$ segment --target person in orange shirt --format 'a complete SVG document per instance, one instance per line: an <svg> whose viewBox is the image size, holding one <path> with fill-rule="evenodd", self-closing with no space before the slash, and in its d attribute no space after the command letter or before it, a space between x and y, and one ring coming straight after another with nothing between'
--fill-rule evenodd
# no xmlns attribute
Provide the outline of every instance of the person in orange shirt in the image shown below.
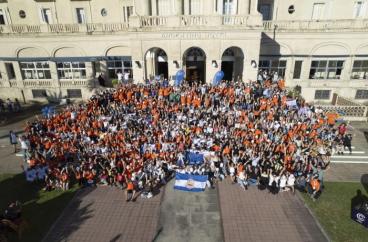
<svg viewBox="0 0 368 242"><path fill-rule="evenodd" d="M133 201L134 203L135 199L134 197L136 192L134 188L133 180L129 179L126 178L127 183L126 194L126 202Z"/></svg>
<svg viewBox="0 0 368 242"><path fill-rule="evenodd" d="M333 127L335 124L337 117L338 119L338 114L334 113L327 113L327 122L330 127Z"/></svg>
<svg viewBox="0 0 368 242"><path fill-rule="evenodd" d="M320 181L318 179L318 173L311 178L308 188L308 191L313 201L316 201L320 193Z"/></svg>

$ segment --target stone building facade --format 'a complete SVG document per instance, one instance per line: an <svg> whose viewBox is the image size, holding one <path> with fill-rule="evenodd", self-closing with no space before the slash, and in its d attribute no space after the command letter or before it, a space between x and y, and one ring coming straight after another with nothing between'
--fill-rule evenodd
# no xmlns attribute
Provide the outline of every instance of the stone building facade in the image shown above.
<svg viewBox="0 0 368 242"><path fill-rule="evenodd" d="M0 98L19 98L23 100L35 100L56 99L67 96L71 98L88 98L98 85L96 79L101 73L108 83L117 78L118 73L137 82L158 77L173 79L179 70L185 70L187 81L196 80L210 83L217 71L223 70L227 79L255 80L259 70L264 69L277 72L284 77L289 86L301 86L303 96L310 101L330 102L334 93L362 102L368 101L368 39L367 0L170 0L0 0Z"/></svg>

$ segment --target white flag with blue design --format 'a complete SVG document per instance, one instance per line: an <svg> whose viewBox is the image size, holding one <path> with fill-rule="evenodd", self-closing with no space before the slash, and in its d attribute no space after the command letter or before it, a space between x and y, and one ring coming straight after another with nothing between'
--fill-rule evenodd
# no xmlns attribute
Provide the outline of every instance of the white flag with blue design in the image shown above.
<svg viewBox="0 0 368 242"><path fill-rule="evenodd" d="M206 186L206 183L208 179L208 175L194 175L188 174L176 173L174 189L185 191L198 192L204 191Z"/></svg>

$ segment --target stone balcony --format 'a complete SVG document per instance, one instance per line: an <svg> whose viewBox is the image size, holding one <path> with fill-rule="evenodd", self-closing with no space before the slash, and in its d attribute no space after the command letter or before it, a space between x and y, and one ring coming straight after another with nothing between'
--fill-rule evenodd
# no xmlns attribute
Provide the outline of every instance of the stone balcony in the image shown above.
<svg viewBox="0 0 368 242"><path fill-rule="evenodd" d="M15 24L7 25L0 25L0 35L15 34L47 34L70 33L100 33L123 32L140 29L147 31L160 29L175 29L179 28L188 29L202 27L212 27L221 28L236 27L250 29L262 29L262 22L260 16L242 15L233 15L229 16L225 15L183 15L181 16L134 16L130 17L129 23L98 23L76 24L55 24L19 25Z"/></svg>
<svg viewBox="0 0 368 242"><path fill-rule="evenodd" d="M266 31L294 32L340 32L363 31L368 31L368 19L347 19L345 20L311 20L289 21L282 21L278 20L274 21L263 21L263 30Z"/></svg>
<svg viewBox="0 0 368 242"><path fill-rule="evenodd" d="M15 34L48 34L71 33L101 33L124 32L131 30L137 30L141 29L147 31L161 29L182 29L215 28L227 29L225 28L234 27L248 29L257 29L265 31L294 32L337 32L364 31L368 30L368 19L325 20L309 20L287 21L280 20L270 21L263 21L263 27L260 16L252 15L183 15L179 16L131 16L129 23L98 23L76 24L55 24L19 25L15 24L9 25L0 25L0 35Z"/></svg>

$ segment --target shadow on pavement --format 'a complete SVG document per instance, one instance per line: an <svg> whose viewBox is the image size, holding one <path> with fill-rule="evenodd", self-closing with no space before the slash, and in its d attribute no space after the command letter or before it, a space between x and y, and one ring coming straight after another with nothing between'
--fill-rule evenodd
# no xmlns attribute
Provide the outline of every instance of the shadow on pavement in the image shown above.
<svg viewBox="0 0 368 242"><path fill-rule="evenodd" d="M367 193L368 193L368 174L363 174L361 177L361 183Z"/></svg>
<svg viewBox="0 0 368 242"><path fill-rule="evenodd" d="M41 114L41 110L44 105L40 104L32 104L34 105L23 107L22 106L22 110L18 112L14 112L10 113L9 112L3 113L1 113L0 118L0 127L3 126L4 126L17 122L27 119L35 115L40 114Z"/></svg>
<svg viewBox="0 0 368 242"><path fill-rule="evenodd" d="M94 190L96 188L89 188L87 189L79 190L72 200L65 208L59 218L55 221L50 229L43 239L42 241L45 242L53 241L54 242L64 241L68 241L71 235L80 228L81 225L87 220L92 217L93 210L91 208L93 205L93 201L85 205L81 206L82 201L84 196L85 196Z"/></svg>
<svg viewBox="0 0 368 242"><path fill-rule="evenodd" d="M27 225L24 230L22 238L19 239L15 232L7 230L6 235L7 239L11 242L15 242L22 241L26 242L41 241L42 239L55 221L59 221L58 218L65 207L72 199L76 191L76 187L66 192L56 191L47 192L43 191L41 184L27 182L23 174L19 174L15 175L0 175L0 210L2 214L10 203L17 200L22 203L22 218L26 221ZM68 235L78 228L83 221L89 217L89 206L85 206L78 211L70 223L69 230L58 236L53 241L61 241L68 237ZM75 205L81 202L73 200Z"/></svg>

